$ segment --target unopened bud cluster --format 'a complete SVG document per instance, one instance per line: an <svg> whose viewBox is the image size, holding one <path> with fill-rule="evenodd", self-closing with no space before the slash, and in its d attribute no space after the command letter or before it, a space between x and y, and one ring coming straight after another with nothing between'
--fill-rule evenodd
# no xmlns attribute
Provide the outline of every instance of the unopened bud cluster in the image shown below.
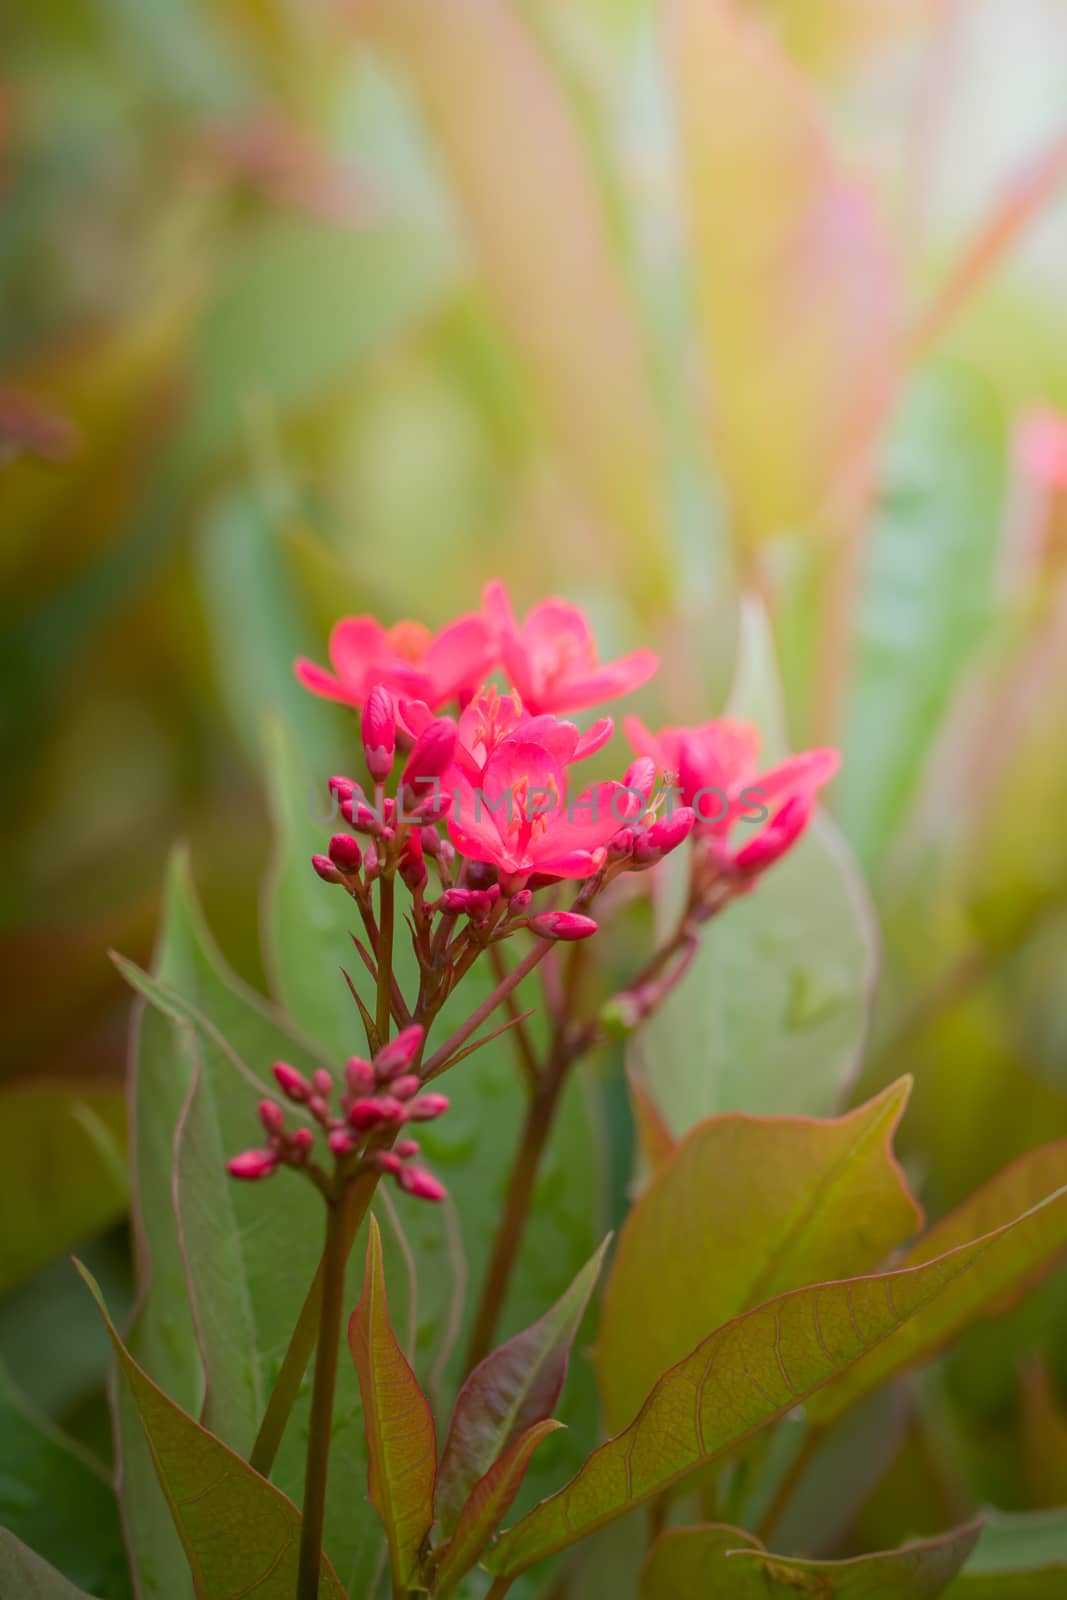
<svg viewBox="0 0 1067 1600"><path fill-rule="evenodd" d="M362 1167L375 1167L393 1177L402 1191L431 1201L444 1199L445 1189L428 1171L411 1164L420 1147L411 1138L390 1143L404 1124L433 1121L449 1108L448 1098L439 1093L422 1093L420 1079L413 1067L422 1046L424 1030L413 1024L390 1041L370 1060L354 1056L346 1063L343 1087L335 1102L336 1085L330 1072L319 1068L309 1078L285 1062L274 1063L273 1074L282 1094L293 1104L303 1107L319 1128L332 1157L350 1174ZM248 1150L230 1160L228 1169L233 1177L254 1181L271 1175L279 1166L308 1167L317 1141L314 1131L304 1124L290 1132L285 1126L285 1113L281 1104L265 1098L259 1105L259 1118L267 1137L266 1148Z"/></svg>

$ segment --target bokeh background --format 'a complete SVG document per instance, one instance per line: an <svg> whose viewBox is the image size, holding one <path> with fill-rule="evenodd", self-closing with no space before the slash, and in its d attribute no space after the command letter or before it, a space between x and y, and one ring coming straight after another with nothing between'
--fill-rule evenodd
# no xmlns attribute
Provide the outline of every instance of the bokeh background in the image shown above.
<svg viewBox="0 0 1067 1600"><path fill-rule="evenodd" d="M918 1080L902 1153L935 1216L1020 1151L1067 1132L1067 422L1067 4L1062 0L756 0L706 8L685 0L35 0L0 17L0 560L3 579L2 1067L0 1071L0 1342L5 1416L44 1414L107 1459L103 1340L63 1255L79 1244L119 1313L129 1292L122 1084L131 1001L105 952L149 961L169 848L185 838L212 927L237 971L264 989L255 909L271 832L262 779L263 718L277 706L299 721L317 775L341 767L351 726L294 685L293 655L322 656L329 625L343 610L443 623L500 574L522 607L553 591L588 606L606 654L651 643L664 670L638 703L649 719L697 720L721 710L733 670L741 594L756 594L772 620L794 746L834 740L846 765L828 800L874 900L883 968L857 1097L909 1069ZM1005 1507L1067 1501L1067 1305L1056 1279L1026 1306L971 1333L950 1361L939 1428L922 1423L864 1513L873 1546L952 1521L950 1460L963 1454L981 1491Z"/></svg>

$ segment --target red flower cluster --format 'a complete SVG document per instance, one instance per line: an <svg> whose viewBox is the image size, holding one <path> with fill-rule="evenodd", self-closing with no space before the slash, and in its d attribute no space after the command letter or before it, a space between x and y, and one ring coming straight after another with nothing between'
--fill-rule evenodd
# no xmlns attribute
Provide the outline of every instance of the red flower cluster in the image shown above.
<svg viewBox="0 0 1067 1600"><path fill-rule="evenodd" d="M387 629L371 617L344 618L330 636L331 672L302 659L296 675L313 692L359 708L368 782L337 776L330 783L352 832L337 832L312 865L324 881L344 887L357 905L367 939L353 941L375 985L375 1017L354 989L374 1059L349 1061L336 1114L332 1077L320 1072L310 1084L286 1066L275 1069L282 1090L318 1124L341 1177L366 1165L390 1174L406 1192L433 1200L444 1194L434 1177L410 1164L417 1146L397 1137L404 1124L440 1116L448 1102L424 1086L475 1047L467 1041L487 1014L482 1008L424 1063L423 1036L464 975L490 945L524 932L543 944L587 938L598 930L592 903L621 874L648 870L694 835L688 910L673 944L654 957L645 980L623 996L619 1014L643 1018L684 971L698 927L784 854L809 824L818 790L837 770L836 751L814 750L759 773L757 729L728 719L652 734L634 717L625 725L636 756L620 779L575 784L571 772L606 746L615 728L609 716L584 731L563 716L641 686L656 671L656 658L645 649L601 665L585 614L561 600L545 600L519 624L501 582L487 585L481 612L464 615L435 635L412 621ZM305 1168L318 1182L330 1182L313 1161L313 1126L287 1131L280 1106L267 1101L259 1109L268 1144L233 1159L235 1177L262 1178L283 1164ZM420 974L418 996L405 1000L392 973L393 899L398 879L411 897L405 916ZM485 679L499 670L510 683L506 692ZM557 902L568 882L576 885L569 907ZM514 976L542 958L534 947ZM740 843L733 835L742 824L757 827ZM394 1021L400 1033L374 1053Z"/></svg>

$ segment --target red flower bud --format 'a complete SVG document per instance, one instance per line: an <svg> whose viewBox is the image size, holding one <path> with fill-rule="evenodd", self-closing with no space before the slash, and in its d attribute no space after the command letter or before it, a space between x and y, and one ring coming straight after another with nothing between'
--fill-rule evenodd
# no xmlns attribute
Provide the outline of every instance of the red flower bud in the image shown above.
<svg viewBox="0 0 1067 1600"><path fill-rule="evenodd" d="M319 877L325 882L331 884L338 884L342 882L341 875L328 857L316 853L311 859L313 868Z"/></svg>
<svg viewBox="0 0 1067 1600"><path fill-rule="evenodd" d="M412 805L416 806L426 798L426 785L446 772L452 762L457 734L456 724L450 717L436 719L427 726L417 739L402 773L401 788L412 792Z"/></svg>
<svg viewBox="0 0 1067 1600"><path fill-rule="evenodd" d="M410 891L414 893L422 888L427 881L428 873L424 860L420 834L416 832L408 836L399 864L399 873L402 880Z"/></svg>
<svg viewBox="0 0 1067 1600"><path fill-rule="evenodd" d="M309 1128L303 1127L295 1130L289 1137L288 1141L292 1160L299 1164L310 1154L314 1144L314 1135Z"/></svg>
<svg viewBox="0 0 1067 1600"><path fill-rule="evenodd" d="M400 1188L412 1196L435 1202L443 1201L447 1192L441 1183L428 1172L423 1169L404 1166L397 1175L396 1180Z"/></svg>
<svg viewBox="0 0 1067 1600"><path fill-rule="evenodd" d="M374 1069L369 1061L354 1055L347 1061L345 1069L345 1079L347 1092L353 1096L359 1096L372 1089L375 1083Z"/></svg>
<svg viewBox="0 0 1067 1600"><path fill-rule="evenodd" d="M338 798L342 802L350 798L357 786L351 779L341 776L333 776L328 781L328 787Z"/></svg>
<svg viewBox="0 0 1067 1600"><path fill-rule="evenodd" d="M284 1125L284 1115L281 1107L275 1102L265 1098L259 1103L258 1110L259 1118L264 1129L269 1135L278 1135L282 1133Z"/></svg>
<svg viewBox="0 0 1067 1600"><path fill-rule="evenodd" d="M363 853L358 841L346 834L339 833L332 836L328 847L329 859L341 874L355 875L362 865Z"/></svg>
<svg viewBox="0 0 1067 1600"><path fill-rule="evenodd" d="M328 1133L327 1144L333 1154L340 1156L350 1153L356 1146L356 1142L352 1135L343 1129L335 1128Z"/></svg>
<svg viewBox="0 0 1067 1600"><path fill-rule="evenodd" d="M379 1051L374 1060L374 1070L379 1080L386 1079L406 1070L414 1060L422 1044L425 1030L419 1024L413 1024L400 1032Z"/></svg>
<svg viewBox="0 0 1067 1600"><path fill-rule="evenodd" d="M232 1158L227 1164L227 1169L231 1176L242 1180L253 1181L268 1177L275 1171L278 1164L278 1157L270 1151L256 1150L248 1150Z"/></svg>
<svg viewBox="0 0 1067 1600"><path fill-rule="evenodd" d="M398 1099L403 1100L408 1100L417 1093L421 1086L419 1078L413 1074L393 1078L390 1083L390 1093Z"/></svg>
<svg viewBox="0 0 1067 1600"><path fill-rule="evenodd" d="M445 1095L436 1093L427 1093L409 1101L405 1109L408 1120L419 1122L434 1120L449 1109L450 1101Z"/></svg>
<svg viewBox="0 0 1067 1600"><path fill-rule="evenodd" d="M362 712L361 731L368 769L376 782L384 782L392 768L395 757L396 741L396 719L391 695L380 683L371 688Z"/></svg>
<svg viewBox="0 0 1067 1600"><path fill-rule="evenodd" d="M329 1100L332 1096L334 1085L331 1073L325 1069L319 1068L313 1073L312 1080L313 1087L317 1095Z"/></svg>
<svg viewBox="0 0 1067 1600"><path fill-rule="evenodd" d="M547 939L572 941L588 937L597 932L598 925L593 919L577 913L564 911L542 913L532 918L529 924L530 930L539 936Z"/></svg>
<svg viewBox="0 0 1067 1600"><path fill-rule="evenodd" d="M403 1161L399 1154L392 1151L374 1151L369 1158L372 1164L381 1170L397 1177L403 1169Z"/></svg>
<svg viewBox="0 0 1067 1600"><path fill-rule="evenodd" d="M402 1124L407 1118L407 1110L399 1100L387 1095L356 1100L348 1110L348 1121L351 1126L359 1131L364 1132L388 1123Z"/></svg>
<svg viewBox="0 0 1067 1600"><path fill-rule="evenodd" d="M413 1139L404 1139L397 1142L394 1148L397 1156L404 1160L410 1159L419 1153L419 1145L417 1141Z"/></svg>
<svg viewBox="0 0 1067 1600"><path fill-rule="evenodd" d="M273 1066L273 1074L281 1090L289 1099L299 1103L305 1103L311 1098L312 1086L300 1072L283 1062L276 1062Z"/></svg>
<svg viewBox="0 0 1067 1600"><path fill-rule="evenodd" d="M533 892L528 888L520 890L511 897L509 903L509 910L512 915L519 915L525 912L533 901Z"/></svg>
<svg viewBox="0 0 1067 1600"><path fill-rule="evenodd" d="M354 827L361 831L373 834L380 833L382 826L382 818L374 808L368 804L361 794L356 792L342 801L340 808L342 816Z"/></svg>
<svg viewBox="0 0 1067 1600"><path fill-rule="evenodd" d="M696 820L696 814L691 808L682 807L675 810L672 815L663 817L651 823L647 830L639 836L634 846L633 857L636 864L647 866L655 864L671 851L684 842L691 832Z"/></svg>

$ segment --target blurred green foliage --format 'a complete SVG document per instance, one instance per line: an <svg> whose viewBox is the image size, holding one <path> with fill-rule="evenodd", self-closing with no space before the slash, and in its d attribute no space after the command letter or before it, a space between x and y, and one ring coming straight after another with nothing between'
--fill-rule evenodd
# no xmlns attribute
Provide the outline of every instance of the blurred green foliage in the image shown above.
<svg viewBox="0 0 1067 1600"><path fill-rule="evenodd" d="M443 622L499 572L525 601L557 589L590 608L605 653L649 641L664 667L641 701L651 720L694 721L726 703L745 587L761 591L783 669L788 743L840 741L844 773L828 803L874 894L884 961L857 1099L910 1070L917 1087L900 1139L907 1167L935 1218L1018 1153L1067 1132L1064 494L1033 521L1012 442L1029 407L1067 403L1067 329L1061 311L1067 204L1054 194L1002 258L993 254L921 352L906 343L986 220L1010 213L1031 160L1059 136L1067 68L1067 6L990 0L961 17L935 3L749 0L785 42L725 133L681 36L665 42L656 5L527 0L492 7L328 0L37 0L0 22L0 557L4 871L0 883L0 972L6 1024L0 1088L0 1354L31 1481L56 1449L90 1495L101 1481L103 1342L73 1337L44 1364L76 1374L67 1387L45 1381L35 1328L78 1325L58 1255L124 1217L121 1100L131 997L104 954L112 946L148 966L171 843L183 838L208 923L237 974L269 990L255 927L271 832L262 757L274 713L300 726L300 759L313 782L345 764L351 724L298 691L289 668L345 609ZM930 1373L902 1452L830 1553L934 1531L988 1499L1008 1509L1058 1503L1067 1477L1067 1298L1053 1283L1027 1304L975 1329ZM692 1106L823 1110L824 1090L859 1053L864 1019L851 1016L776 1063L777 1073L717 1094L743 1045L692 1088ZM799 952L761 989L762 907L728 929L732 1041L755 1037L779 1004L817 1009ZM821 904L811 856L840 846L824 832L774 888L788 916L818 912L812 970L868 961L845 875ZM885 220L801 238L774 223L822 185L846 207L857 170ZM880 416L849 418L877 316L877 360L893 351ZM767 164L730 169L730 138L782 105ZM628 1112L606 1090L617 1211L629 1162ZM581 1224L534 1297L548 1300L591 1248ZM104 1572L49 1541L47 1554L76 1582L122 1594ZM126 1239L109 1235L109 1304L123 1305ZM331 1015L312 1028L306 996L284 995L310 1034L336 1049ZM299 783L274 800L294 826Z"/></svg>

